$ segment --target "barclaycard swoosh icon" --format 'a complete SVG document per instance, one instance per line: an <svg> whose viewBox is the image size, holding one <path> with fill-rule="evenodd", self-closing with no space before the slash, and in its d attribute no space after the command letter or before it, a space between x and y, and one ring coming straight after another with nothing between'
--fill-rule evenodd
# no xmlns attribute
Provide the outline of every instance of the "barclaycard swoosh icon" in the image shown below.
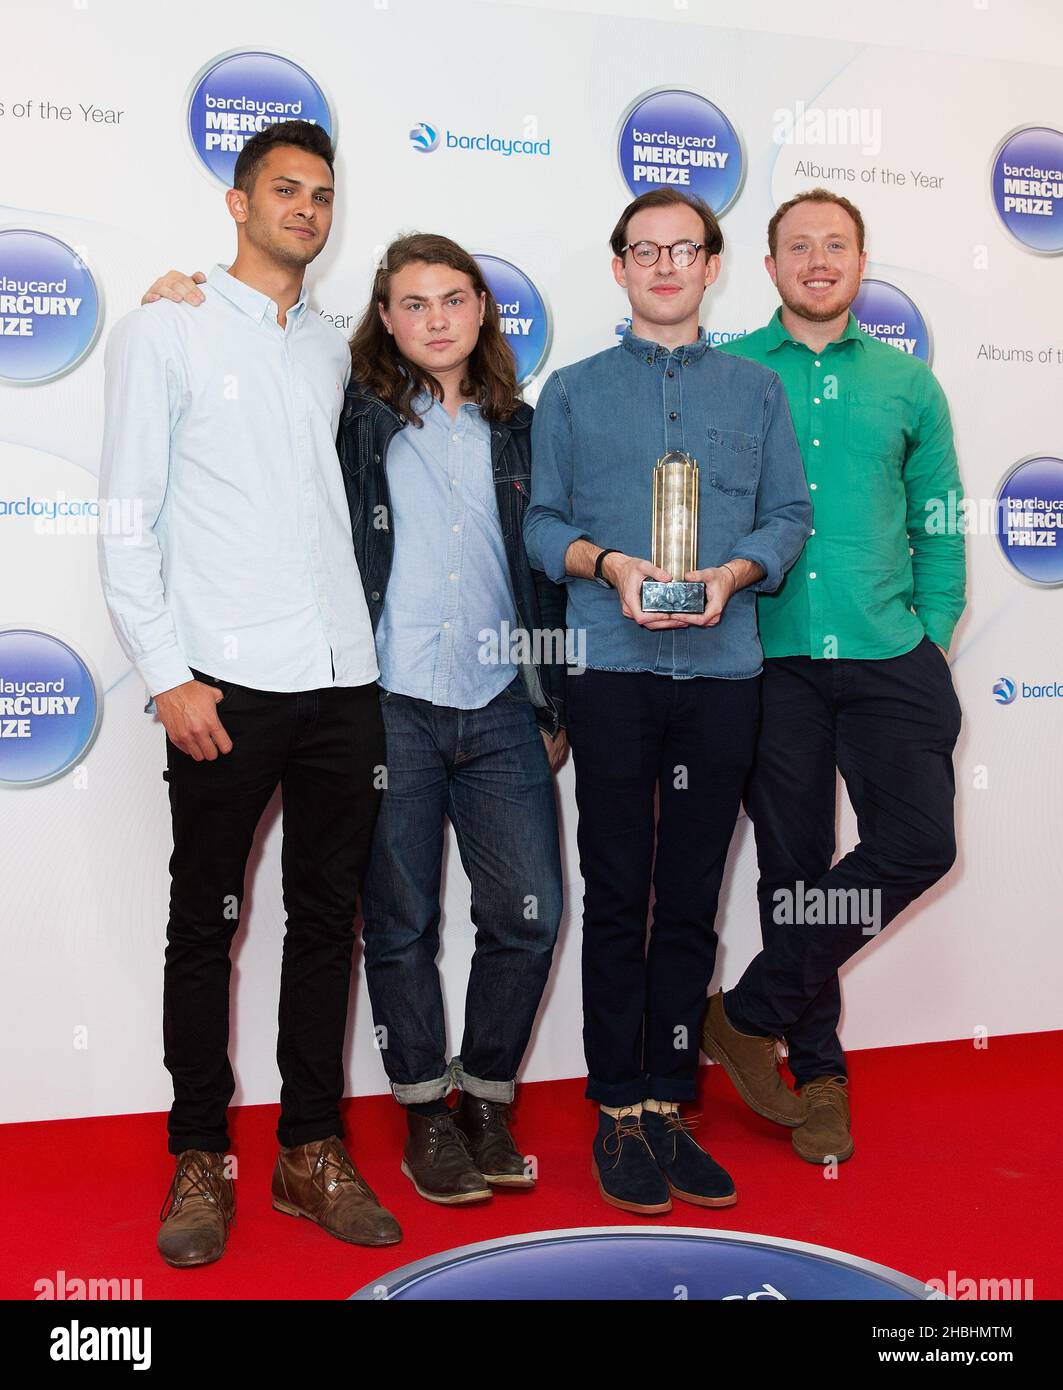
<svg viewBox="0 0 1063 1390"><path fill-rule="evenodd" d="M439 146L439 132L426 122L420 122L409 131L409 138L415 152L424 153L431 153Z"/></svg>
<svg viewBox="0 0 1063 1390"><path fill-rule="evenodd" d="M1016 687L1014 682L1008 678L1003 676L993 685L993 695L998 704L1009 705L1016 699Z"/></svg>

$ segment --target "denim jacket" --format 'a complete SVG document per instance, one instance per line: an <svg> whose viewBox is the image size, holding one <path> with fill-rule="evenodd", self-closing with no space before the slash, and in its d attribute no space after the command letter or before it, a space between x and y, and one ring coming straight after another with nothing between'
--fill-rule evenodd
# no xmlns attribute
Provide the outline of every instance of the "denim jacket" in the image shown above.
<svg viewBox="0 0 1063 1390"><path fill-rule="evenodd" d="M568 623L585 641L587 667L652 672L675 677L749 678L760 672L762 656L756 625L756 594L775 592L810 532L812 506L788 405L778 376L761 365L711 350L701 329L697 342L671 350L628 332L619 345L551 374L538 399L533 434L536 468L524 534L531 563L568 589ZM565 573L566 549L577 538L650 559L653 466L669 450L684 450L699 463L698 568L714 567L740 557L760 564L764 577L732 596L717 627L654 630L623 617L616 591Z"/></svg>
<svg viewBox="0 0 1063 1390"><path fill-rule="evenodd" d="M519 627L530 636L528 659L519 663L520 673L541 729L552 734L565 723L564 702L566 671L563 660L551 662L550 655L563 655L563 636L553 643L534 640L543 631L565 632L565 597L562 589L530 566L525 550L522 527L531 492L531 407L521 402L511 420L491 424L491 456L499 514ZM396 411L354 381L347 387L337 442L351 518L354 545L374 632L379 623L391 570L395 539L391 524L392 511L386 473L387 452L391 439L406 425Z"/></svg>

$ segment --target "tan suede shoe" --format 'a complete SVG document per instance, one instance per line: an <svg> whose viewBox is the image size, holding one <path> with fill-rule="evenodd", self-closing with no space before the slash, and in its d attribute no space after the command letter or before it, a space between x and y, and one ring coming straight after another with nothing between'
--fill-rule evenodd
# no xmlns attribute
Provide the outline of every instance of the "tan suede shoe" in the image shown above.
<svg viewBox="0 0 1063 1390"><path fill-rule="evenodd" d="M779 1073L774 1039L742 1034L732 1027L725 1015L722 992L711 995L702 1032L702 1050L722 1065L744 1102L757 1113L770 1120L789 1127L796 1127L805 1123L807 1108L804 1099L785 1085Z"/></svg>
<svg viewBox="0 0 1063 1390"><path fill-rule="evenodd" d="M843 1161L851 1156L855 1148L849 1130L850 1118L847 1079L839 1076L826 1076L808 1083L800 1089L808 1108L808 1117L803 1125L794 1131L791 1144L800 1158L812 1163L823 1164Z"/></svg>
<svg viewBox="0 0 1063 1390"><path fill-rule="evenodd" d="M274 1209L289 1215L306 1217L340 1240L368 1246L390 1245L401 1240L401 1230L393 1215L383 1207L353 1164L340 1139L334 1137L280 1150L272 1177L272 1204Z"/></svg>
<svg viewBox="0 0 1063 1390"><path fill-rule="evenodd" d="M224 1173L224 1154L195 1150L185 1150L178 1156L174 1175L160 1214L163 1224L157 1236L157 1247L164 1260L173 1267L190 1267L216 1261L224 1251L227 1235L235 1214L235 1196L232 1181Z"/></svg>

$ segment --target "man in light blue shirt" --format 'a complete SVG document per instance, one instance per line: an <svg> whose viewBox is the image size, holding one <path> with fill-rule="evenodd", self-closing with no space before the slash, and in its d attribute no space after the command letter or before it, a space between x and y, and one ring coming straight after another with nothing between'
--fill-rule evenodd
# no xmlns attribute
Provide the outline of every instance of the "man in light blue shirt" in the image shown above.
<svg viewBox="0 0 1063 1390"><path fill-rule="evenodd" d="M384 747L371 626L353 550L335 439L350 362L344 338L307 309L303 273L326 243L332 218L333 158L328 135L308 122L289 122L267 128L244 145L226 199L237 228L238 257L209 275L203 309L165 303L135 310L115 327L108 342L101 493L140 508L147 526L137 537L100 535L102 584L119 641L142 677L167 734L167 772L174 838L163 1001L165 1062L175 1084L168 1143L177 1161L157 1243L164 1260L178 1268L206 1263L222 1255L234 1210L225 1112L235 1086L228 1054L230 945L238 925L246 865L258 820L279 784L284 800L283 885L287 918L280 991L278 1062L283 1084L272 1205L286 1214L306 1216L339 1239L371 1245L394 1243L401 1232L356 1171L343 1145L339 1108L355 913L378 806Z"/></svg>

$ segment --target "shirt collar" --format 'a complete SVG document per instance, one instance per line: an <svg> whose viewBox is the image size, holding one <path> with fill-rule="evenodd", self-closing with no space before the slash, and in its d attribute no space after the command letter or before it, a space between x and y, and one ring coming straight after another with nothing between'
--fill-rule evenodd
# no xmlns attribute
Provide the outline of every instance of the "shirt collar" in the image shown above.
<svg viewBox="0 0 1063 1390"><path fill-rule="evenodd" d="M208 274L207 284L253 320L260 322L264 319L276 319L278 310L275 302L266 295L230 274L227 268L217 263ZM288 311L288 319L298 318L307 306L307 292L304 280L298 299Z"/></svg>
<svg viewBox="0 0 1063 1390"><path fill-rule="evenodd" d="M636 356L652 363L661 358L671 357L700 359L710 347L704 328L699 326L697 342L670 350L662 345L635 335L629 325L621 340L621 346Z"/></svg>
<svg viewBox="0 0 1063 1390"><path fill-rule="evenodd" d="M776 310L765 329L767 337L767 351L773 351L788 342L801 347L807 347L797 342L782 324L781 307ZM866 344L866 336L860 328L855 316L849 311L845 328L838 338L831 341L826 347L848 341L857 341L863 349Z"/></svg>

